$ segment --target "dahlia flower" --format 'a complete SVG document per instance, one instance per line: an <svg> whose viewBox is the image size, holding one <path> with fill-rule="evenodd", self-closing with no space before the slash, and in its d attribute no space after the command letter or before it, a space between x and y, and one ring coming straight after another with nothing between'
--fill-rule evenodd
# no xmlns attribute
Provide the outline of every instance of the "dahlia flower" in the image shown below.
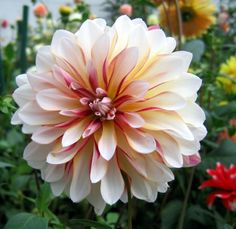
<svg viewBox="0 0 236 229"><path fill-rule="evenodd" d="M94 206L97 213L102 213L106 203L113 204L119 200L127 202L127 188L123 177L124 173L129 179L131 194L136 197L151 202L155 201L158 192L166 192L169 183L174 177L169 167L182 167L196 164L196 160L191 160L197 153L200 147L199 141L205 136L206 132L203 123L205 116L200 107L195 103L197 91L201 84L201 80L196 76L187 72L192 57L190 53L182 51L174 52L176 43L174 39L166 36L162 30L158 29L149 30L141 19L130 20L127 16L120 16L112 27L108 27L103 19L86 20L75 34L62 30L57 31L54 35L50 46L46 46L39 49L36 59L36 71L17 76L16 81L19 88L15 90L13 97L19 107L12 119L12 124L23 124L22 131L27 134L32 134L31 141L24 151L24 158L32 168L40 169L44 180L51 183L52 190L55 195L60 195L64 190L73 202L78 202L85 198Z"/></svg>
<svg viewBox="0 0 236 229"><path fill-rule="evenodd" d="M201 186L198 188L202 189L207 187L211 187L215 189L212 193L209 194L207 200L207 204L211 207L217 197L222 199L222 201L226 209L228 209L231 211L236 211L236 166L232 165L227 169L225 166L218 162L216 166L216 169L208 169L207 172L212 178L203 182Z"/></svg>
<svg viewBox="0 0 236 229"><path fill-rule="evenodd" d="M216 7L211 0L179 0L181 14L182 18L183 34L186 37L192 37L201 36L216 20L214 14L216 11ZM177 9L174 1L169 1L168 5L165 3L160 6L160 25L166 28L171 30L174 34L178 34L179 28L178 30Z"/></svg>

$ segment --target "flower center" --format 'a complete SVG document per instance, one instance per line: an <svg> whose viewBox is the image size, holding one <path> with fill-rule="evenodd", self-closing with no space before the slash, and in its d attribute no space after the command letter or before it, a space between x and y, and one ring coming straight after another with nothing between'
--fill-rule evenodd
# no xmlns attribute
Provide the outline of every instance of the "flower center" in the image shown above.
<svg viewBox="0 0 236 229"><path fill-rule="evenodd" d="M195 15L194 16L194 11L189 7L184 7L181 9L181 13L183 22L188 22L192 20Z"/></svg>
<svg viewBox="0 0 236 229"><path fill-rule="evenodd" d="M101 88L97 88L96 93L96 97L92 99L85 97L83 97L80 101L83 105L87 105L90 108L94 115L102 120L113 120L115 117L116 109L117 108L113 107L112 100L108 97L106 92L102 89Z"/></svg>

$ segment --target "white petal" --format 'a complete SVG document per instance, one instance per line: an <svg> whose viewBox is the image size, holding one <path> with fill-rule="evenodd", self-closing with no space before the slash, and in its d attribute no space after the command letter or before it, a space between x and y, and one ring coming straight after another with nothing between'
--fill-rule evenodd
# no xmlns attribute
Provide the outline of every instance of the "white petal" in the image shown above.
<svg viewBox="0 0 236 229"><path fill-rule="evenodd" d="M33 141L40 144L47 144L51 143L61 136L64 132L64 129L61 128L49 127L44 126L37 129L38 130L34 132L31 138L32 138Z"/></svg>
<svg viewBox="0 0 236 229"><path fill-rule="evenodd" d="M35 132L40 126L32 126L24 123L22 127L22 132L25 134L31 134Z"/></svg>
<svg viewBox="0 0 236 229"><path fill-rule="evenodd" d="M65 147L73 144L78 141L81 137L83 133L85 128L89 121L88 119L84 119L82 120L81 120L77 123L72 125L72 127L68 128L65 132L62 139L62 146Z"/></svg>
<svg viewBox="0 0 236 229"><path fill-rule="evenodd" d="M106 202L111 205L117 202L120 198L124 190L124 181L119 168L116 157L112 157L114 158L110 160L112 161L109 161L107 173L106 174L101 181L101 194L103 198L105 201Z"/></svg>
<svg viewBox="0 0 236 229"><path fill-rule="evenodd" d="M94 206L95 213L99 215L101 215L105 208L106 204L106 203L102 198L101 194L100 193L100 184L98 183L92 185L90 194L87 196L87 200L90 201L88 202Z"/></svg>
<svg viewBox="0 0 236 229"><path fill-rule="evenodd" d="M108 91L109 96L112 98L114 97L118 89L119 90L120 89L123 82L123 81L127 76L133 69L137 63L138 57L138 48L136 47L129 47L131 48L124 49L119 55L115 57L111 65L112 67L114 64L114 70L113 70L109 84Z"/></svg>
<svg viewBox="0 0 236 229"><path fill-rule="evenodd" d="M172 55L168 55L163 57L159 58L145 71L140 75L139 79L146 80L153 86L172 80L176 79L183 73L185 69L185 65L184 60L176 56Z"/></svg>
<svg viewBox="0 0 236 229"><path fill-rule="evenodd" d="M171 92L164 92L160 94L159 94L152 98L139 103L140 105L140 111L141 109L150 108L164 109L167 110L178 110L182 108L186 105L186 101L178 94Z"/></svg>
<svg viewBox="0 0 236 229"><path fill-rule="evenodd" d="M17 125L22 124L21 118L20 120L18 113L19 113L19 110L17 110L13 115L11 119L11 124L13 125Z"/></svg>
<svg viewBox="0 0 236 229"><path fill-rule="evenodd" d="M166 130L170 132L176 133L177 135L182 137L188 140L194 140L194 137L192 133L188 127L184 122L175 112L163 111L156 110L154 111L140 112L146 123L145 122L144 128L152 130Z"/></svg>
<svg viewBox="0 0 236 229"><path fill-rule="evenodd" d="M55 182L59 180L63 177L64 173L64 165L55 165L47 164L41 169L41 173L42 179L43 179L48 182Z"/></svg>
<svg viewBox="0 0 236 229"><path fill-rule="evenodd" d="M64 117L58 114L58 112L53 112L45 111L39 107L35 101L34 101L27 104L20 110L19 111L19 116L21 120L27 124L32 125L39 125L56 124L66 121L66 117Z"/></svg>
<svg viewBox="0 0 236 229"><path fill-rule="evenodd" d="M35 94L32 89L30 85L29 84L25 84L21 86L14 91L13 96L14 99L17 104L21 107L25 105L26 103L31 101L35 99Z"/></svg>
<svg viewBox="0 0 236 229"><path fill-rule="evenodd" d="M155 138L159 144L161 149L159 150L161 150L160 154L161 154L164 160L168 166L179 168L183 166L183 159L180 150L180 148L176 140L167 134L166 134L163 132L153 132L153 134L155 137Z"/></svg>
<svg viewBox="0 0 236 229"><path fill-rule="evenodd" d="M54 56L53 55L51 51L51 47L49 46L44 46L40 48L39 49L36 56L36 64L37 72L46 72L50 71L55 62Z"/></svg>
<svg viewBox="0 0 236 229"><path fill-rule="evenodd" d="M149 96L151 97L157 94L161 94L160 93L169 91L170 92L174 92L185 98L188 98L193 96L197 92L201 85L201 79L196 76L189 73L184 73L181 78L174 80L169 81L164 83L153 89L148 92Z"/></svg>
<svg viewBox="0 0 236 229"><path fill-rule="evenodd" d="M18 87L19 87L25 84L28 84L28 81L27 74L20 74L22 75L18 75L16 78L16 83Z"/></svg>
<svg viewBox="0 0 236 229"><path fill-rule="evenodd" d="M135 128L141 128L145 123L144 119L138 114L136 113L126 112L122 115L121 119L125 121L130 127Z"/></svg>
<svg viewBox="0 0 236 229"><path fill-rule="evenodd" d="M91 151L92 151L91 147L87 144L87 146L83 148L83 150L74 158L73 163L73 172L71 184L70 189L70 198L71 198L73 202L78 202L85 198L90 193L91 189L91 185L89 177L89 169L90 165Z"/></svg>
<svg viewBox="0 0 236 229"><path fill-rule="evenodd" d="M103 128L101 137L98 142L98 148L101 155L104 159L109 160L112 158L115 152L117 143L115 129L114 130L114 125L112 121L105 121L107 122L103 122Z"/></svg>
<svg viewBox="0 0 236 229"><path fill-rule="evenodd" d="M41 108L51 111L64 110L68 110L78 108L76 107L80 106L79 99L71 98L66 95L62 92L56 89L44 89L46 90L42 90L37 94L36 99Z"/></svg>
<svg viewBox="0 0 236 229"><path fill-rule="evenodd" d="M152 152L156 149L156 145L155 140L152 136L146 133L140 131L136 129L132 129L128 127L125 127L125 129L124 133L129 144L133 149L140 153L144 153L143 154Z"/></svg>
<svg viewBox="0 0 236 229"><path fill-rule="evenodd" d="M173 56L175 56L181 58L184 62L184 72L187 72L191 63L192 57L193 57L192 53L185 51L175 51L177 52L173 52L172 55Z"/></svg>
<svg viewBox="0 0 236 229"><path fill-rule="evenodd" d="M178 113L185 122L196 127L198 127L202 125L205 120L205 114L201 108L195 103L190 102L182 109L177 111Z"/></svg>
<svg viewBox="0 0 236 229"><path fill-rule="evenodd" d="M79 30L76 34L79 44L82 48L86 58L86 60L89 60L91 57L91 50L96 40L98 40L101 35L103 35L105 27L106 26L103 20L86 20L81 26Z"/></svg>
<svg viewBox="0 0 236 229"><path fill-rule="evenodd" d="M120 94L121 95L127 95L131 96L135 98L142 98L144 97L146 93L149 88L149 84L147 82L139 80L134 80L136 81L132 81Z"/></svg>
<svg viewBox="0 0 236 229"><path fill-rule="evenodd" d="M97 71L98 77L98 82L100 87L102 88L104 87L104 83L103 76L104 78L103 70L104 64L106 60L109 51L110 41L108 36L106 33L103 35L97 40L92 48L91 54L94 65Z"/></svg>
<svg viewBox="0 0 236 229"><path fill-rule="evenodd" d="M47 158L47 162L50 164L63 164L73 159L76 154L80 152L87 143L87 140L80 140L76 145L72 147L62 148L58 151L55 152L54 150L48 154Z"/></svg>
<svg viewBox="0 0 236 229"><path fill-rule="evenodd" d="M104 158L99 155L99 153L97 149L97 146L94 146L92 160L90 174L90 178L92 183L96 183L100 181L103 178L107 171L107 167L108 163Z"/></svg>
<svg viewBox="0 0 236 229"><path fill-rule="evenodd" d="M166 37L164 31L160 29L155 29L157 30L152 30L148 31L148 34L147 32L150 47L152 47L151 50L151 55L158 53L159 51L163 49L163 48L166 44Z"/></svg>
<svg viewBox="0 0 236 229"><path fill-rule="evenodd" d="M28 163L29 164L34 168L42 168L42 167L45 163L46 162L46 158L48 154L51 150L53 146L52 144L46 145L41 145L36 143L32 141L26 146L26 147L24 151L23 157Z"/></svg>

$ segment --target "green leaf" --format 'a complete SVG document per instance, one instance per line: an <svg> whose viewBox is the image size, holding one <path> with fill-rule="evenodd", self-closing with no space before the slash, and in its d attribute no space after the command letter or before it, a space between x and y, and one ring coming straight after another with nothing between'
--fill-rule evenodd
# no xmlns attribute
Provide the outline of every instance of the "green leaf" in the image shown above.
<svg viewBox="0 0 236 229"><path fill-rule="evenodd" d="M0 161L0 168L13 167L15 166L13 165L12 164Z"/></svg>
<svg viewBox="0 0 236 229"><path fill-rule="evenodd" d="M209 222L209 217L213 219L215 218L214 214L209 211L202 208L198 205L193 205L189 207L187 212L188 220L193 220L202 224L205 225Z"/></svg>
<svg viewBox="0 0 236 229"><path fill-rule="evenodd" d="M114 225L117 221L119 217L119 214L114 212L111 212L107 214L106 221L109 225Z"/></svg>
<svg viewBox="0 0 236 229"><path fill-rule="evenodd" d="M216 226L217 229L221 229L225 227L224 226L226 223L225 218L222 217L218 212L214 211L215 220Z"/></svg>
<svg viewBox="0 0 236 229"><path fill-rule="evenodd" d="M192 53L193 55L193 62L199 62L205 50L205 45L203 41L201 40L192 40L188 42L184 45L183 49Z"/></svg>
<svg viewBox="0 0 236 229"><path fill-rule="evenodd" d="M14 129L11 129L7 134L7 141L10 146L15 146L23 141L23 135Z"/></svg>
<svg viewBox="0 0 236 229"><path fill-rule="evenodd" d="M10 219L5 226L4 229L42 229L47 229L48 227L48 220L45 218L40 217L29 213L20 213L10 218Z"/></svg>
<svg viewBox="0 0 236 229"><path fill-rule="evenodd" d="M220 106L216 107L215 112L217 115L223 117L223 116L227 116L231 114L235 114L236 110L236 102L234 101L231 102L226 105L222 106Z"/></svg>
<svg viewBox="0 0 236 229"><path fill-rule="evenodd" d="M182 207L182 202L178 200L174 200L174 201L169 202L166 206L161 213L161 229L171 229L175 228L178 222L179 217Z"/></svg>
<svg viewBox="0 0 236 229"><path fill-rule="evenodd" d="M233 227L231 225L227 224L225 224L224 227L224 229L233 229Z"/></svg>
<svg viewBox="0 0 236 229"><path fill-rule="evenodd" d="M202 158L202 162L203 163L199 164L198 169L203 170L205 170L209 168L215 167L216 163L216 162L220 162L227 166L228 166L234 162L236 161L236 142L234 142L228 139L226 139L222 141L218 148L211 153L208 154Z"/></svg>
<svg viewBox="0 0 236 229"><path fill-rule="evenodd" d="M14 47L13 43L9 43L4 49L4 53L8 61L12 61L14 57L15 51L14 52Z"/></svg>
<svg viewBox="0 0 236 229"><path fill-rule="evenodd" d="M69 221L69 225L71 229L75 229L80 228L77 226L89 226L93 227L97 229L112 229L111 227L105 224L98 222L90 220L84 219L74 219Z"/></svg>
<svg viewBox="0 0 236 229"><path fill-rule="evenodd" d="M48 183L45 183L41 186L40 191L40 192L38 196L36 201L36 205L38 209L41 213L47 210L51 200L53 197L53 195L52 195L50 187Z"/></svg>

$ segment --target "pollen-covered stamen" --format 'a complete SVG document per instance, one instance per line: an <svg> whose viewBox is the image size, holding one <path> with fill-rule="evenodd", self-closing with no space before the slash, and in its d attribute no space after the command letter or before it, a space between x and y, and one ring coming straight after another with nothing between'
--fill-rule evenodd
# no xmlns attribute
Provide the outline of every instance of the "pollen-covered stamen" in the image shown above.
<svg viewBox="0 0 236 229"><path fill-rule="evenodd" d="M112 101L108 96L107 98L107 93L102 89L101 88L97 88L96 91L96 97L92 99L90 99L86 97L81 98L80 100L81 104L86 105L88 105L91 110L93 111L94 115L98 117L102 120L111 120L115 118L116 108L113 107Z"/></svg>

